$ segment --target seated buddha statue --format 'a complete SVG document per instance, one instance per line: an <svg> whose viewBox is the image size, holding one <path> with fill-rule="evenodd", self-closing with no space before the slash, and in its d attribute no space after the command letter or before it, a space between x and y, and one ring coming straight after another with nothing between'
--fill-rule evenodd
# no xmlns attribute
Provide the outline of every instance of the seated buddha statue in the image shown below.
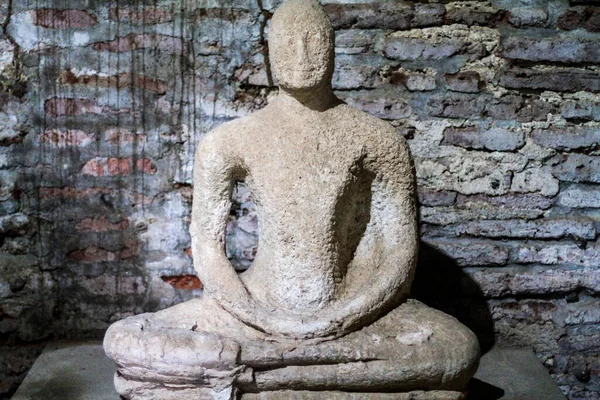
<svg viewBox="0 0 600 400"><path fill-rule="evenodd" d="M114 323L106 333L104 345L108 355L117 363L116 389L126 399L461 399L479 362L479 346L474 334L452 317L408 298L417 260L418 244L414 167L406 140L389 124L345 104L335 96L331 84L334 67L334 33L328 17L316 0L288 0L274 13L269 36L271 63L279 84L279 95L260 111L224 124L204 136L197 148L194 169L194 190L191 231L194 265L205 288L203 296L156 313L139 315ZM230 211L232 190L238 181L245 181L254 197L259 218L260 240L256 256L249 270L237 274L225 253L226 222Z"/></svg>

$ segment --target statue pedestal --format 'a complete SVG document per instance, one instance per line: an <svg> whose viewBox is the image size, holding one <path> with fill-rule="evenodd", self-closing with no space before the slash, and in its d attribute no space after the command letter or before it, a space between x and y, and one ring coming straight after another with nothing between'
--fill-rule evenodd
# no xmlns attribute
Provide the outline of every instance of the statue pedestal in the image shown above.
<svg viewBox="0 0 600 400"><path fill-rule="evenodd" d="M119 396L115 392L113 379L116 370L115 365L105 354L101 342L69 343L68 342L50 343L35 363L12 400L38 400L66 398L73 400L118 400ZM480 366L469 386L470 395L466 399L512 400L526 399L565 400L558 386L529 349L494 348L482 357ZM353 394L347 393L319 392L328 399L352 399ZM246 394L242 399L277 399L276 393ZM398 398L395 394L371 393L379 399ZM315 393L303 392L303 399L312 399ZM355 393L355 398L369 398ZM293 399L293 397L286 396L278 398Z"/></svg>

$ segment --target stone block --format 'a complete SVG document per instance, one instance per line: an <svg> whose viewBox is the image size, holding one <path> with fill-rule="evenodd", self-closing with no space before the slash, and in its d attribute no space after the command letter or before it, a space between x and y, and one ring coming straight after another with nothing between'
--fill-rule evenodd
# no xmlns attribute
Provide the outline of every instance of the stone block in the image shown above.
<svg viewBox="0 0 600 400"><path fill-rule="evenodd" d="M427 188L419 187L418 190L418 197L420 205L431 206L448 206L454 204L457 197L457 192L439 191Z"/></svg>
<svg viewBox="0 0 600 400"><path fill-rule="evenodd" d="M499 242L493 241L461 239L448 239L442 238L424 237L423 241L429 245L452 259L457 265L462 266L504 265L508 260L510 249L509 247Z"/></svg>
<svg viewBox="0 0 600 400"><path fill-rule="evenodd" d="M600 92L600 77L596 72L575 69L557 68L531 69L514 67L501 71L497 76L499 84L504 87L514 89L548 90L566 92L586 91L595 93Z"/></svg>
<svg viewBox="0 0 600 400"><path fill-rule="evenodd" d="M538 192L545 196L552 197L559 193L559 182L552 174L551 168L546 166L538 167L536 166L514 174L511 186L511 191L521 193L531 193Z"/></svg>
<svg viewBox="0 0 600 400"><path fill-rule="evenodd" d="M594 267L596 261L600 255L600 248L594 243L577 242L573 243L563 242L529 242L520 245L518 249L513 253L512 262L523 264L529 264L534 263L548 265L568 264L589 267Z"/></svg>
<svg viewBox="0 0 600 400"><path fill-rule="evenodd" d="M448 74L444 77L449 90L453 91L471 93L476 93L480 91L483 83L478 72L474 71L466 71L453 74Z"/></svg>
<svg viewBox="0 0 600 400"><path fill-rule="evenodd" d="M335 48L336 53L345 54L358 54L368 52L374 45L380 32L378 31L357 29L349 29L345 30L336 31Z"/></svg>
<svg viewBox="0 0 600 400"><path fill-rule="evenodd" d="M562 190L560 194L559 193L557 204L567 207L576 208L600 208L600 188L595 185L572 185Z"/></svg>
<svg viewBox="0 0 600 400"><path fill-rule="evenodd" d="M506 59L535 62L585 63L596 63L600 62L600 41L582 36L552 35L526 36L508 35L503 37L500 43L501 47L499 54Z"/></svg>
<svg viewBox="0 0 600 400"><path fill-rule="evenodd" d="M471 221L459 223L442 227L434 227L426 225L421 229L422 234L432 234L446 236L468 236L496 238L537 238L546 239L568 237L575 237L583 239L594 239L596 235L595 225L593 221L588 219L583 219L577 220L566 218L558 218L554 219L541 219L528 221L516 219L512 220L488 221L484 220L480 221Z"/></svg>
<svg viewBox="0 0 600 400"><path fill-rule="evenodd" d="M560 15L557 21L557 28L565 30L572 30L582 28L591 32L600 32L600 7L591 7L577 6L569 9Z"/></svg>
<svg viewBox="0 0 600 400"><path fill-rule="evenodd" d="M174 17L169 8L145 5L142 9L135 7L113 7L109 9L109 17L113 20L121 22L129 22L135 24L149 24L147 25L163 23L172 21Z"/></svg>
<svg viewBox="0 0 600 400"><path fill-rule="evenodd" d="M518 27L527 27L544 26L548 19L548 14L547 10L541 7L540 8L526 7L512 7L508 12L508 22L512 25Z"/></svg>
<svg viewBox="0 0 600 400"><path fill-rule="evenodd" d="M519 266L490 269L486 268L465 268L464 270L471 279L476 282L479 288L485 296L495 298L499 297L516 296L522 297L535 295L562 294L583 290L587 290L593 293L598 293L600 289L600 272L594 268L582 268L538 266Z"/></svg>
<svg viewBox="0 0 600 400"><path fill-rule="evenodd" d="M553 175L558 179L562 181L589 183L600 183L600 156L589 156L582 154L567 154L556 158L557 164L553 169Z"/></svg>
<svg viewBox="0 0 600 400"><path fill-rule="evenodd" d="M420 27L442 25L445 12L445 7L440 4L413 4L412 2L400 1L394 2L389 2L371 3L367 2L352 4L325 4L324 8L330 17L333 25L337 29L346 29L350 28L369 29L375 28L382 29L402 30Z"/></svg>
<svg viewBox="0 0 600 400"><path fill-rule="evenodd" d="M443 144L455 145L469 149L484 149L494 151L515 151L524 145L524 136L522 132L499 128L481 129L473 127L467 128L449 128L444 131L444 137Z"/></svg>
<svg viewBox="0 0 600 400"><path fill-rule="evenodd" d="M61 10L48 8L41 8L35 10L32 17L34 25L37 25L45 28L58 29L74 28L79 29L88 28L97 24L97 17L89 12L84 10L70 9L65 9Z"/></svg>
<svg viewBox="0 0 600 400"><path fill-rule="evenodd" d="M448 4L445 19L448 23L458 24L488 26L494 26L500 22L505 18L506 11L492 7L483 2L457 2Z"/></svg>
<svg viewBox="0 0 600 400"><path fill-rule="evenodd" d="M567 127L552 127L548 129L535 129L532 133L532 137L535 143L542 146L559 150L575 150L596 149L600 141L600 128L596 127L581 126L569 126Z"/></svg>
<svg viewBox="0 0 600 400"><path fill-rule="evenodd" d="M554 202L554 199L538 194L516 194L513 193L500 196L474 195L466 196L461 194L457 197L456 202L457 206L468 208L474 207L489 206L507 208L520 208L547 209L551 207Z"/></svg>

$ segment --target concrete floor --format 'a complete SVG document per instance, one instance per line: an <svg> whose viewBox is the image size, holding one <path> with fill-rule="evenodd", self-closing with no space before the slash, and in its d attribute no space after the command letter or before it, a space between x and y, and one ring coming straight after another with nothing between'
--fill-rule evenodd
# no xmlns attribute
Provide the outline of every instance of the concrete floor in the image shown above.
<svg viewBox="0 0 600 400"><path fill-rule="evenodd" d="M69 343L62 342L49 344L33 366L12 400L119 400L113 386L114 363L106 357L100 342L91 342ZM480 367L471 384L469 400L566 400L557 386L530 349L495 348L483 356Z"/></svg>

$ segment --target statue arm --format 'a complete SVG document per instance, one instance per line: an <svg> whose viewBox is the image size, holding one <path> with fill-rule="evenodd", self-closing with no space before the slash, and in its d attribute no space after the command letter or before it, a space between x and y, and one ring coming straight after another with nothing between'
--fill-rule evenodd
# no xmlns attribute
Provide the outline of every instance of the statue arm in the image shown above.
<svg viewBox="0 0 600 400"><path fill-rule="evenodd" d="M374 212L379 228L384 250L382 263L374 277L382 287L396 292L395 297L407 298L409 292L417 262L419 238L417 219L416 188L416 179L413 162L407 142L394 132L385 147L386 151L376 158L376 183L378 191L375 195Z"/></svg>
<svg viewBox="0 0 600 400"><path fill-rule="evenodd" d="M225 249L227 220L231 206L231 193L236 180L243 179L245 172L242 159L229 150L223 148L224 141L217 138L217 131L207 134L200 143L196 152L194 166L194 182L192 216L190 231L192 239L192 249L195 268L207 292L211 293L219 301L234 302L241 306L249 303L249 296L238 275L227 258ZM227 293L226 297L222 297L221 293Z"/></svg>
<svg viewBox="0 0 600 400"><path fill-rule="evenodd" d="M372 183L371 230L370 234L374 239L367 253L356 262L357 276L369 277L367 282L354 280L349 285L356 284L350 291L358 294L350 304L359 304L367 310L377 309L383 311L405 299L409 294L417 259L419 239L418 233L416 199L416 183L413 163L407 142L391 130L377 144L377 148L369 150L365 166L376 177Z"/></svg>

